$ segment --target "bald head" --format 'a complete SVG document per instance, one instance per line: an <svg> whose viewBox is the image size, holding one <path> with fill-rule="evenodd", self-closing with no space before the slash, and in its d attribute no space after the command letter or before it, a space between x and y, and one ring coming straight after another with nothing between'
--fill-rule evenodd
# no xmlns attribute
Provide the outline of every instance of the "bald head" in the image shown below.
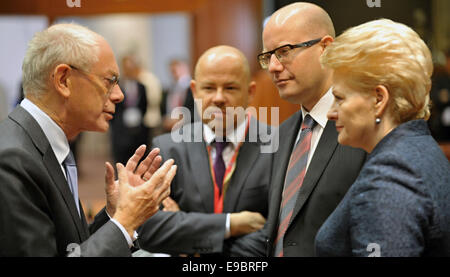
<svg viewBox="0 0 450 277"><path fill-rule="evenodd" d="M322 37L327 35L335 37L335 30L331 19L327 12L317 5L310 3L298 2L286 6L278 10L272 15L265 28L272 26L279 27L285 27L294 28L304 33L306 32L313 37Z"/></svg>
<svg viewBox="0 0 450 277"><path fill-rule="evenodd" d="M191 82L191 88L197 104L200 111L202 116L202 121L207 124L215 131L222 130L222 134L227 134L232 128L236 128L245 118L245 113L243 109L246 109L255 91L255 82L251 80L250 72L248 62L246 58L242 52L234 47L221 45L211 48L204 52L198 60L195 69L195 78Z"/></svg>
<svg viewBox="0 0 450 277"><path fill-rule="evenodd" d="M236 66L238 68L243 71L243 73L247 81L251 80L249 65L247 59L243 53L236 48L230 46L220 45L209 49L202 54L198 60L195 69L194 78L198 78L196 77L203 73L201 72L206 69L204 68L208 68L212 65L219 65L225 63L233 62Z"/></svg>
<svg viewBox="0 0 450 277"><path fill-rule="evenodd" d="M320 64L319 59L325 48L333 42L335 35L335 31L330 17L321 7L310 3L299 2L284 7L275 12L268 21L263 32L263 40L264 52L271 51L287 45L293 45L313 41L319 42L310 46L291 49L282 59L271 54L267 68L282 98L292 103L301 104L304 108L308 110L312 109L321 98L329 89L331 85L331 71L323 68Z"/></svg>

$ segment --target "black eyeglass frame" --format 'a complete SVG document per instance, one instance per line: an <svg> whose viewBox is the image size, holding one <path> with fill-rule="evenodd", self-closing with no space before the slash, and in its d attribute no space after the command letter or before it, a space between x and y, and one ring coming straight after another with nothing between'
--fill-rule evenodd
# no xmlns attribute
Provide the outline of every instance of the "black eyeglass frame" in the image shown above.
<svg viewBox="0 0 450 277"><path fill-rule="evenodd" d="M274 54L281 63L280 59L284 57L277 55L278 54L276 52L280 49L287 47L291 48L288 50L292 50L298 48L306 47L310 47L320 42L323 38L319 38L312 40L296 44L286 44L276 48L270 51L265 52L258 55L257 58L260 65L263 69L267 69L270 62L270 57ZM263 61L263 57L264 57L269 54L271 54L268 56L269 58L267 63Z"/></svg>

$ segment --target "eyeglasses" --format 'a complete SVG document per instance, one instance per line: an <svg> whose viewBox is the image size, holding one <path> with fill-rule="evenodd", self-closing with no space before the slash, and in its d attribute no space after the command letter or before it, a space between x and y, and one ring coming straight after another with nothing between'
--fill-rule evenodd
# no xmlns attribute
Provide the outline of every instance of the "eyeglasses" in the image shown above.
<svg viewBox="0 0 450 277"><path fill-rule="evenodd" d="M114 87L119 84L119 77L114 75L110 78L109 78L92 73L87 72L74 66L70 65L68 66L71 68L87 75L93 75L103 79L107 81L108 82L107 93L105 93L109 95Z"/></svg>
<svg viewBox="0 0 450 277"><path fill-rule="evenodd" d="M306 47L310 47L316 44L322 40L322 38L312 40L308 41L297 44L291 45L292 44L287 44L279 47L273 50L259 54L257 57L261 67L264 69L268 69L270 61L272 55L275 54L275 55L279 61L281 63L288 60L289 56L290 56L291 50L298 48Z"/></svg>

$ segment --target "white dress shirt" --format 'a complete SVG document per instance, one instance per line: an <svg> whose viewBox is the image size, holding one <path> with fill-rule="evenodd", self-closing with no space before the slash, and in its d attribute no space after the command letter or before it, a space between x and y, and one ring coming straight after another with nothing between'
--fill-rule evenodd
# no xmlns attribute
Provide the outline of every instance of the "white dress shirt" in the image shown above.
<svg viewBox="0 0 450 277"><path fill-rule="evenodd" d="M308 170L308 168L313 156L324 129L328 121L327 114L330 109L331 109L334 99L332 92L332 87L327 92L316 104L310 112L306 111L303 107L301 108L302 112L302 116L303 120L308 113L317 123L312 132L311 143L311 147L309 152L306 170ZM300 138L301 129L300 129L296 139L293 150Z"/></svg>
<svg viewBox="0 0 450 277"><path fill-rule="evenodd" d="M245 135L247 122L249 119L246 115L246 119L239 124L236 129L233 130L226 135L226 140L231 143L227 144L222 153L222 156L224 160L226 168L228 167L235 152L240 143L245 141ZM203 124L203 132L205 141L209 147L215 141L215 134L212 130L207 124ZM230 233L230 215L231 214L227 213L226 222L226 227L225 238L229 238L231 234ZM214 160L216 156L216 151L215 147L211 147L211 160Z"/></svg>

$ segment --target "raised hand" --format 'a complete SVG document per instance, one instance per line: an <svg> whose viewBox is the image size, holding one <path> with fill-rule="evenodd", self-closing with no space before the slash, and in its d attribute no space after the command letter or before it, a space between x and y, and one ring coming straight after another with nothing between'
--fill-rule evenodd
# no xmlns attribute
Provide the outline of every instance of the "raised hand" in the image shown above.
<svg viewBox="0 0 450 277"><path fill-rule="evenodd" d="M159 167L162 160L161 156L158 155L160 151L158 148L153 149L142 162L138 163L145 154L146 146L142 144L136 151L132 157L128 161L125 168L127 173L128 183L132 186L137 186L141 185L146 181L150 179L153 174ZM108 161L105 164L106 169L105 178L105 189L107 201L106 208L107 211L110 216L114 215L116 209L118 194L118 181L115 181L114 174L114 168Z"/></svg>
<svg viewBox="0 0 450 277"><path fill-rule="evenodd" d="M140 186L133 186L128 183L128 170L120 163L116 165L118 170L119 180L119 195L117 201L117 209L113 218L117 220L127 231L130 235L132 237L135 230L141 225L150 217L158 211L162 201L170 195L170 184L176 173L177 167L172 159L170 159L163 164L152 176L150 179Z"/></svg>

